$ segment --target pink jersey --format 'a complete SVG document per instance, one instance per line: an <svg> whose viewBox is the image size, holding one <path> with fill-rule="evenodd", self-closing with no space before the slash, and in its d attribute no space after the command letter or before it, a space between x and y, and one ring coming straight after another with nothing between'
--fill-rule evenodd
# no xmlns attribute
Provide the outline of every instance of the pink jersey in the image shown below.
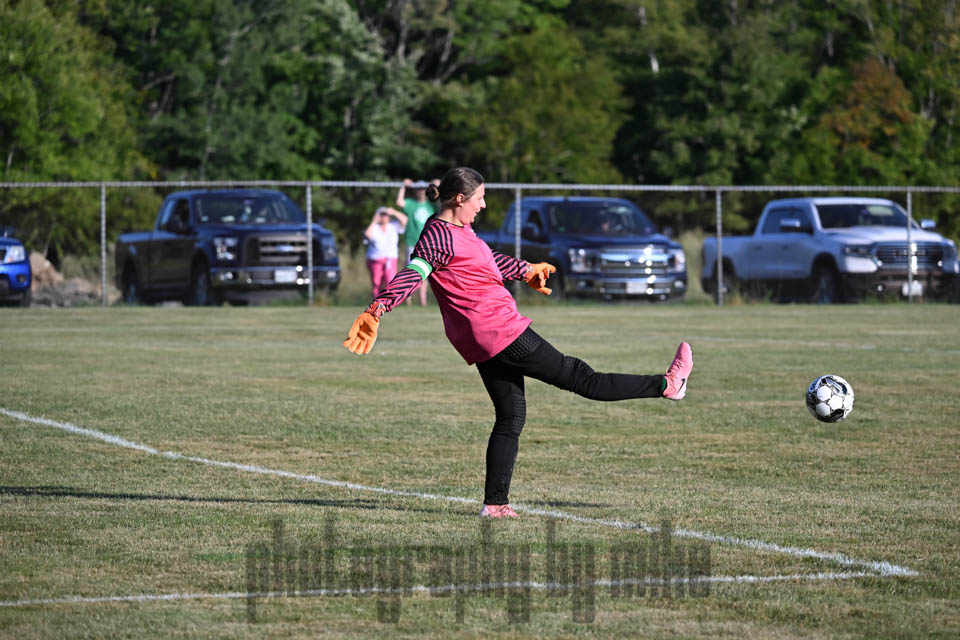
<svg viewBox="0 0 960 640"><path fill-rule="evenodd" d="M485 361L501 351L512 342L532 323L519 313L514 299L504 285L504 280L522 278L529 263L492 251L486 243L477 237L469 225L461 227L433 217L426 224L412 255L427 262L433 269L429 276L431 288L439 304L447 337L468 364ZM421 281L420 273L405 267L375 300L384 304L386 312L393 309L410 295Z"/></svg>

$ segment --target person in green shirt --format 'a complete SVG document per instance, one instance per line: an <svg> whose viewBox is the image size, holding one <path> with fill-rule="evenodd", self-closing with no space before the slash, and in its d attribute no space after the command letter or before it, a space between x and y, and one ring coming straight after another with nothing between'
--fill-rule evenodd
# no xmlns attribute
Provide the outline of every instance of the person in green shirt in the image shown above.
<svg viewBox="0 0 960 640"><path fill-rule="evenodd" d="M427 181L421 181L415 182L409 178L405 178L398 193L396 202L397 206L407 217L407 222L404 234L407 262L409 264L412 251L416 244L427 220L437 212L437 207L426 198ZM418 292L421 306L425 306L427 299L427 287L421 283ZM408 197L408 190L412 191L413 197ZM409 297L406 304L410 304ZM434 184L440 182L435 180Z"/></svg>

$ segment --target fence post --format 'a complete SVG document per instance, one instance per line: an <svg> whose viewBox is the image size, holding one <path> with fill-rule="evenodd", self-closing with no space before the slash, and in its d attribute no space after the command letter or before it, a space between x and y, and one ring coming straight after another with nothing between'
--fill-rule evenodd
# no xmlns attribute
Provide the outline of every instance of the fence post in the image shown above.
<svg viewBox="0 0 960 640"><path fill-rule="evenodd" d="M106 284L107 280L106 271L106 252L106 187L104 183L100 184L100 224L101 262L100 266L101 286L101 306L107 306L107 295Z"/></svg>
<svg viewBox="0 0 960 640"><path fill-rule="evenodd" d="M717 250L717 270L716 268L717 278L716 288L717 294L717 306L723 306L723 267L722 258L723 254L722 249L722 192L718 189L715 196L716 208L716 228L717 240L716 244Z"/></svg>
<svg viewBox="0 0 960 640"><path fill-rule="evenodd" d="M912 192L908 189L906 193L907 211L907 250L908 254L907 265L908 276L907 280L908 292L908 304L912 304L913 294L914 251L913 247L911 230L912 224Z"/></svg>
<svg viewBox="0 0 960 640"><path fill-rule="evenodd" d="M517 187L515 191L514 224L515 258L520 261L522 255L521 246L521 188ZM518 293L519 286L515 281L512 286L514 294Z"/></svg>
<svg viewBox="0 0 960 640"><path fill-rule="evenodd" d="M307 231L307 260L308 294L308 305L312 307L314 300L314 277L313 234L312 211L312 187L309 181L306 184L306 201Z"/></svg>
<svg viewBox="0 0 960 640"><path fill-rule="evenodd" d="M515 258L519 260L521 256L521 188L517 187L515 193L515 217L514 221L515 243Z"/></svg>

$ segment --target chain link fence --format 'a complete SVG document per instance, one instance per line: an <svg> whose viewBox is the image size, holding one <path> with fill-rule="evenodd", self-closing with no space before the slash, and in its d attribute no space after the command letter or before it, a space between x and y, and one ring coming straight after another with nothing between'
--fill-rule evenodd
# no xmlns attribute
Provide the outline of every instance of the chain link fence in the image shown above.
<svg viewBox="0 0 960 640"><path fill-rule="evenodd" d="M724 305L724 260L723 243L725 198L733 194L792 194L796 196L838 195L843 194L877 197L895 197L900 194L905 197L907 245L908 256L904 268L908 283L907 298L912 302L914 295L914 275L916 271L916 246L911 239L913 228L913 201L916 194L960 194L960 187L906 186L755 185L749 186L645 185L534 183L484 183L487 191L511 196L518 212L524 194L596 194L601 193L635 197L640 194L663 196L673 194L696 195L705 200L713 197L715 213L713 234L716 239L715 300L718 305ZM81 182L0 182L0 190L33 189L99 189L99 228L101 304L107 306L107 228L108 224L107 191L115 189L200 189L267 188L291 190L302 189L308 228L312 228L314 189L396 189L402 186L401 182L353 181L238 180L234 181L191 181L103 181ZM521 258L522 218L514 215L514 255ZM307 274L313 274L313 243L307 241ZM313 278L307 278L307 299L312 304L315 294ZM699 278L699 273L687 273L690 279Z"/></svg>

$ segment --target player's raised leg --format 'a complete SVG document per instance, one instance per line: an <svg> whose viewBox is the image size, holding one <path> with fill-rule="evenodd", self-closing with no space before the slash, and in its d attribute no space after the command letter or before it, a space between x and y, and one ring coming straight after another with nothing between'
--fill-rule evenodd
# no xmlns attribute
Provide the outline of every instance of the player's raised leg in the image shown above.
<svg viewBox="0 0 960 640"><path fill-rule="evenodd" d="M493 359L513 368L523 374L589 399L605 401L661 397L666 387L665 377L662 373L653 375L596 372L589 364L579 358L563 354L529 327L517 340Z"/></svg>

